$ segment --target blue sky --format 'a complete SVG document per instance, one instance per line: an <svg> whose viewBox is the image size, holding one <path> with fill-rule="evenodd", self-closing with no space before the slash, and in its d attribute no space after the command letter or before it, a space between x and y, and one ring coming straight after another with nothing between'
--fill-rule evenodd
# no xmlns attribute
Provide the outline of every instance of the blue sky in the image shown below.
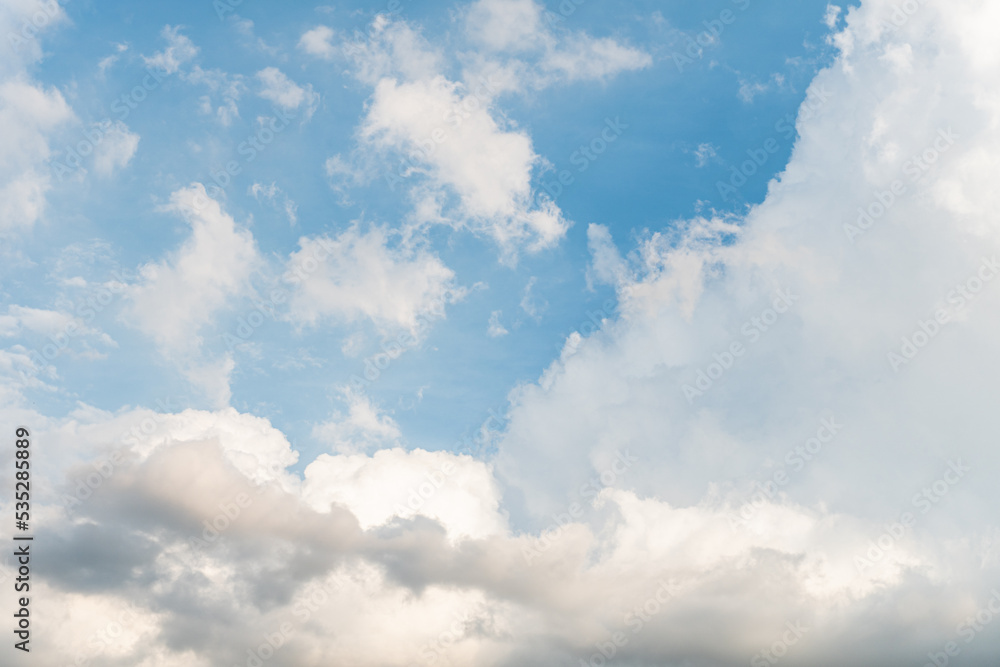
<svg viewBox="0 0 1000 667"><path fill-rule="evenodd" d="M588 289L586 226L601 223L622 244L701 211L737 212L763 198L767 181L785 165L793 141L774 127L784 117L794 118L813 74L830 60L824 3L800 3L791 13L768 7L719 2L688 5L583 3L566 17L551 7L558 29L616 38L655 55L649 66L600 81L565 82L530 94L501 96L495 106L511 124L529 133L536 153L553 166L533 169L532 185L540 193L565 169L574 175L556 202L572 225L559 245L520 259L515 267L501 265L491 241L465 231L436 231L431 243L460 286L480 285L370 387L369 393L396 417L411 444L436 449L479 425L489 409L502 408L511 386L534 379L557 354L567 335L614 294L606 285ZM53 163L64 161L88 128L107 119L124 121L141 139L126 168L113 177L61 182L50 197L49 218L22 247L36 265L4 281L19 280L17 303L43 309L87 295L52 288L51 266L71 248L100 246L100 261L77 269L100 281L114 265L133 269L179 246L185 232L183 221L157 209L173 190L195 181L207 183L232 159L242 166L226 189L226 210L250 227L263 255L272 263L293 251L300 236L343 230L355 220L390 225L408 213L407 198L379 176L342 194L334 191L322 170L327 157L356 150L354 136L370 90L353 77L345 62L319 62L295 47L304 31L319 22L335 23L344 34L367 33L377 9L370 6L293 6L276 16L273 7L247 2L234 9L196 1L167 7L67 5L65 20L45 38L46 56L33 68L40 83L67 91L78 120L52 140ZM335 389L364 365L340 353L341 341L357 327L297 331L271 321L253 335L260 358L241 353L231 382L234 406L269 418L308 453L316 450L307 433L339 403ZM32 398L64 410L78 399L112 411L123 405L150 405L167 395L188 397L188 408L205 403L119 316L121 303L111 303L97 319L119 345L112 355L94 360L60 356L55 366L63 380L57 393L39 391ZM239 116L226 125L198 108L209 87L183 80L196 67L252 81L257 71L275 66L319 96L310 119L293 123L251 161L237 149L255 130L257 115L274 116L274 105L248 91L239 97ZM167 47L163 26L170 25L199 50L125 114L121 99L146 77L145 59ZM426 3L415 9L404 2L399 14L431 40L461 49L462 39L451 3ZM729 168L773 136L780 147L736 195L724 200L715 182L729 179ZM671 59L728 7L738 18L691 63ZM621 119L622 135L592 162L576 151L598 137L608 119ZM204 344L220 352L221 333L237 327L240 307L221 314ZM280 187L279 202L260 204L249 190L254 183ZM510 334L496 339L486 336L489 315L498 309ZM530 280L540 312L531 316L519 306ZM295 202L297 221L290 225L280 197ZM765 86L751 98L740 98L741 85ZM697 149L704 144L715 153L698 167ZM280 369L304 353L315 362ZM457 72L462 60L454 58L449 71ZM378 350L373 337L365 350Z"/></svg>
<svg viewBox="0 0 1000 667"><path fill-rule="evenodd" d="M970 0L866 0L859 2L496 0L273 5L252 0L156 4L5 0L0 18L0 422L32 431L34 664L183 667L346 664L357 666L771 666L989 664L997 655L1000 576L995 409L1000 304L998 210L1000 5ZM10 560L0 562L0 584L14 575ZM5 448L0 467L13 469L15 450ZM3 664L28 664L9 646ZM0 510L14 512L13 494L1 495Z"/></svg>

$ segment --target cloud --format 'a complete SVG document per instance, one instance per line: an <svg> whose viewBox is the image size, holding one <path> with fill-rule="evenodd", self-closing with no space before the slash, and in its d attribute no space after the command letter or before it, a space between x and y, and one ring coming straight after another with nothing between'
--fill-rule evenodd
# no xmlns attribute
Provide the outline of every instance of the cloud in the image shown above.
<svg viewBox="0 0 1000 667"><path fill-rule="evenodd" d="M346 323L369 321L381 332L406 331L417 334L430 320L444 315L444 306L465 293L454 285L454 272L426 250L397 245L390 247L393 235L383 228L373 227L363 230L356 224L335 236L303 237L299 240L299 249L290 256L285 278L294 285L289 305L289 319L298 326L316 326L325 320Z"/></svg>
<svg viewBox="0 0 1000 667"><path fill-rule="evenodd" d="M518 81L511 84L513 89L521 89L525 84L538 88L561 82L589 80L605 81L621 72L645 69L652 65L652 57L643 51L622 44L611 38L595 38L581 31L571 32L552 30L551 16L543 6L533 0L478 0L469 7L465 20L467 35L472 42L483 47L492 56L485 56L479 67L487 69L498 66L517 73ZM495 60L501 54L512 56L507 61Z"/></svg>
<svg viewBox="0 0 1000 667"><path fill-rule="evenodd" d="M175 26L165 25L160 34L168 45L163 51L158 51L151 57L143 56L143 60L147 66L156 68L168 75L176 73L182 65L194 58L200 50L187 36L180 34L181 26Z"/></svg>
<svg viewBox="0 0 1000 667"><path fill-rule="evenodd" d="M414 186L414 195L420 203L417 213L421 222L448 220L449 211L442 199L450 195L457 197L453 224L467 224L473 229L489 235L498 245L506 258L515 258L519 247L535 252L553 245L563 237L569 225L553 202L536 203L531 183L532 172L542 160L533 150L531 139L522 131L501 129L482 100L440 76L433 79L404 83L384 78L377 86L360 134L364 141L381 150L396 151L413 156L414 171L427 177ZM393 174L394 183L403 179Z"/></svg>
<svg viewBox="0 0 1000 667"><path fill-rule="evenodd" d="M200 98L202 113L213 114L213 106L212 95L219 95L222 99L222 103L214 109L214 113L223 126L229 126L239 115L238 102L246 88L243 76L229 74L219 69L204 70L196 64L189 73L181 75L184 80L196 85L204 85L211 91L211 95L205 95Z"/></svg>
<svg viewBox="0 0 1000 667"><path fill-rule="evenodd" d="M697 148L695 152L696 162L696 167L701 168L717 157L717 149L710 143L701 143Z"/></svg>
<svg viewBox="0 0 1000 667"><path fill-rule="evenodd" d="M384 415L368 396L349 389L343 389L343 401L348 405L348 414L336 413L327 421L315 426L312 431L313 437L331 446L334 451L343 454L352 454L374 449L381 449L394 444L400 440L402 435L398 426L390 416Z"/></svg>
<svg viewBox="0 0 1000 667"><path fill-rule="evenodd" d="M510 332L500 323L500 318L503 312L499 310L495 310L490 315L487 332L489 336L494 338L503 336L508 334Z"/></svg>
<svg viewBox="0 0 1000 667"><path fill-rule="evenodd" d="M304 87L299 86L279 70L273 67L269 67L257 72L257 77L263 87L258 94L286 111L294 111L301 108L306 119L312 115L319 103L319 94L308 84Z"/></svg>
<svg viewBox="0 0 1000 667"><path fill-rule="evenodd" d="M74 119L75 115L59 91L53 88L47 90L21 76L0 82L0 121L10 134L0 145L0 234L29 228L42 217L46 204L46 194L51 188L51 179L43 164L51 155L50 141L54 133Z"/></svg>
<svg viewBox="0 0 1000 667"><path fill-rule="evenodd" d="M334 35L333 30L326 26L318 26L305 32L300 39L298 46L308 54L324 59L330 60L336 55L337 51L332 42Z"/></svg>
<svg viewBox="0 0 1000 667"><path fill-rule="evenodd" d="M545 299L538 296L534 293L534 288L537 283L537 277L532 276L525 285L519 305L522 311L537 321L541 321L541 316L548 308L549 304Z"/></svg>
<svg viewBox="0 0 1000 667"><path fill-rule="evenodd" d="M34 335L43 339L37 342L37 346L49 358L64 351L72 355L93 359L103 358L107 355L94 348L94 342L105 348L117 347L117 343L107 334L87 325L84 320L62 311L35 308L16 305L8 306L6 315L0 315L0 337L21 338L27 341L26 336Z"/></svg>
<svg viewBox="0 0 1000 667"><path fill-rule="evenodd" d="M452 539L477 539L504 533L506 529L502 517L498 514L499 491L486 465L467 457L456 457L445 452L409 451L395 448L376 451L372 456L356 455L321 455L306 469L303 490L303 499L318 511L326 511L332 502L346 507L357 517L362 528L366 530L387 524L394 518L411 519L419 515L438 521Z"/></svg>
<svg viewBox="0 0 1000 667"><path fill-rule="evenodd" d="M298 222L297 211L297 204L292 200L273 182L268 186L256 182L250 186L249 191L258 202L267 201L276 206L278 205L278 195L282 196L282 201L281 206L292 227Z"/></svg>
<svg viewBox="0 0 1000 667"><path fill-rule="evenodd" d="M588 227L592 280L615 285L621 308L594 333L570 335L575 351L560 357L536 380L514 388L495 459L407 448L398 426L361 395L347 395L346 410L322 426L343 453L321 453L294 473L299 453L269 420L228 409L124 408L114 413L82 404L60 420L4 403L1 422L31 424L47 455L38 459L35 508L40 517L36 621L40 627L66 627L65 633L40 633L33 649L62 665L86 657L124 665L314 664L321 655L359 666L427 664L524 666L686 664L731 667L748 664L908 666L960 651L966 665L987 665L999 653L993 600L1000 585L995 401L1000 365L1000 235L997 231L1000 108L991 92L1000 56L991 28L999 8L971 0L921 5L908 17L898 1L870 0L848 11L836 59L811 85L834 91L826 105L799 118L793 155L762 201L738 217L712 214L637 233L632 247L620 252L606 227ZM329 319L366 320L386 329L410 329L435 295L445 295L455 276L436 257L399 233L354 226L338 234L302 238L287 271L298 279L289 314L304 326ZM172 206L189 217L194 232L180 250L147 267L133 290L132 320L168 350L181 350L243 286L255 254L253 239L196 186L175 193ZM0 351L0 372L12 376L32 363L22 351ZM119 623L124 639L96 654L91 635ZM399 79L380 84L420 96L436 79Z"/></svg>
<svg viewBox="0 0 1000 667"><path fill-rule="evenodd" d="M94 168L97 173L106 177L111 176L116 170L124 168L128 164L138 148L140 138L138 134L131 132L127 126L122 121L115 121L100 142L96 144L94 152Z"/></svg>
<svg viewBox="0 0 1000 667"><path fill-rule="evenodd" d="M191 234L181 247L160 261L149 263L139 268L139 280L129 287L126 295L128 303L122 315L124 321L150 336L165 355L179 364L191 380L205 388L215 399L215 405L228 403L228 387L221 388L216 379L221 374L226 377L233 367L230 359L212 362L205 367L200 357L201 330L212 323L216 315L236 298L249 292L251 274L260 261L252 234L238 225L231 216L224 212L220 204L207 196L203 185L197 184L175 191L166 210L180 214L191 226Z"/></svg>

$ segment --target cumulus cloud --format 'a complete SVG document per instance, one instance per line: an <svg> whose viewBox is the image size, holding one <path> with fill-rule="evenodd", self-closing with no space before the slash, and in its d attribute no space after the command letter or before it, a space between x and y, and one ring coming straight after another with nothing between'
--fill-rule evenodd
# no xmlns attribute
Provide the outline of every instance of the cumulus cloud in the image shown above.
<svg viewBox="0 0 1000 667"><path fill-rule="evenodd" d="M29 228L42 217L46 204L46 193L52 188L51 179L44 163L52 154L50 143L54 133L74 119L75 115L61 93L54 88L46 89L21 74L0 81L0 121L9 133L0 146L0 234L16 230Z"/></svg>
<svg viewBox="0 0 1000 667"><path fill-rule="evenodd" d="M45 515L36 618L41 628L67 624L67 633L39 635L39 648L57 664L95 655L86 633L131 615L111 658L120 664L215 665L270 659L298 667L335 655L346 664L560 665L657 664L794 666L920 664L954 642L967 665L986 665L997 656L997 636L983 621L1000 585L1000 533L996 525L995 383L999 374L1000 260L995 177L1000 159L1000 107L989 91L1000 63L1000 45L989 30L999 9L971 0L921 6L892 29L899 2L869 0L847 12L836 61L813 81L833 92L826 106L800 120L793 156L762 202L740 217L705 216L646 233L624 254L601 225L588 228L593 281L615 284L622 307L594 333L573 336L575 351L553 362L539 380L515 388L495 460L396 446L394 423L357 395L330 421L332 437L357 449L317 455L298 476L288 469L298 459L287 438L267 420L233 410L127 409L112 414L83 404L61 421L22 408L4 408L5 422L36 424L49 453L40 459L37 511ZM385 230L351 228L337 235L302 239L288 270L301 281L290 311L303 324L334 316L408 329L427 300L453 278L427 251L389 244ZM253 243L217 205L192 211L193 187L173 204L189 213L196 232L180 252L147 270L136 297L156 297L160 279L187 298L176 329L195 330L240 283ZM245 260L189 273L200 248L222 241ZM178 332L136 304L136 319L168 347ZM366 454L372 436L394 446ZM24 362L0 354L0 371Z"/></svg>
<svg viewBox="0 0 1000 667"><path fill-rule="evenodd" d="M232 369L232 360L224 359L202 368L199 353L202 341L200 333L231 300L249 292L251 274L260 261L252 234L238 225L217 201L207 196L203 185L197 183L173 193L166 210L180 214L191 227L191 234L181 247L166 258L140 267L138 281L129 287L126 295L128 302L122 316L125 321L151 337L166 356L176 360L184 366L189 377L207 388L217 404L228 402L228 383L220 387L215 378L227 376Z"/></svg>
<svg viewBox="0 0 1000 667"><path fill-rule="evenodd" d="M415 155L414 173L422 171L427 178L413 188L420 203L416 213L422 223L448 219L447 202L442 200L448 193L457 196L456 224L466 224L491 236L508 258L514 258L519 247L535 251L551 246L565 235L568 224L552 200L537 203L531 183L532 170L541 162L533 149L531 140L524 131L502 129L485 106L485 102L441 76L428 80L402 83L386 78L377 84L371 105L361 130L361 138L376 147ZM404 179L393 173L393 183Z"/></svg>
<svg viewBox="0 0 1000 667"><path fill-rule="evenodd" d="M463 291L454 284L454 272L428 251L394 243L391 234L383 228L354 225L335 236L301 237L298 250L291 254L285 277L294 286L289 305L289 318L299 326L314 326L327 319L349 323L368 320L382 332L405 331L417 334L433 319L443 316L445 305L462 296Z"/></svg>
<svg viewBox="0 0 1000 667"><path fill-rule="evenodd" d="M334 33L332 29L326 26L318 26L305 32L300 39L298 46L307 53L320 58L329 60L333 58L337 51L332 42L334 38Z"/></svg>
<svg viewBox="0 0 1000 667"><path fill-rule="evenodd" d="M652 57L646 52L623 44L612 38L595 38L581 31L569 32L552 30L552 14L546 12L545 8L534 0L478 0L469 7L466 17L466 29L469 39L493 54L478 66L487 69L498 66L517 73L518 82L510 84L516 89L525 86L540 87L559 82L586 80L604 81L624 71L640 70L652 65ZM500 59L501 54L507 55L508 59Z"/></svg>

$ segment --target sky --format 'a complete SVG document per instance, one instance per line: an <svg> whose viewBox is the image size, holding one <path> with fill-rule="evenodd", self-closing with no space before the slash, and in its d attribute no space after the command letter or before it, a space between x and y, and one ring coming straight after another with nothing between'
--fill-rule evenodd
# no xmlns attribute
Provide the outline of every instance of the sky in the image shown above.
<svg viewBox="0 0 1000 667"><path fill-rule="evenodd" d="M7 643L2 664L136 666L679 666L992 665L1000 647L1000 565L995 408L1000 302L997 168L1000 161L1000 47L993 36L1000 5L982 0L765 3L753 0L687 2L498 0L267 5L255 0L146 4L0 0L0 428L4 428L2 511L15 514L16 428L30 431L31 656ZM0 562L6 609L18 610L13 555Z"/></svg>

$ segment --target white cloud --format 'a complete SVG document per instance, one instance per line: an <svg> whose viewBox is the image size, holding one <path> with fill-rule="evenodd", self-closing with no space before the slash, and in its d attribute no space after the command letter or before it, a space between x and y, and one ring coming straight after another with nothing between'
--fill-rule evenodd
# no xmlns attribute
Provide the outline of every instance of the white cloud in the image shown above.
<svg viewBox="0 0 1000 667"><path fill-rule="evenodd" d="M591 79L606 80L622 72L643 69L652 65L652 59L649 54L630 47L624 46L610 38L594 38L583 35L578 35L570 39L559 49L547 54L543 62L543 68L562 75L569 81Z"/></svg>
<svg viewBox="0 0 1000 667"><path fill-rule="evenodd" d="M285 279L295 284L289 306L289 318L298 325L315 326L327 319L349 323L368 320L383 332L406 330L414 334L431 320L444 315L444 305L460 297L463 291L454 287L454 273L435 256L424 250L404 247L390 247L391 235L383 228L373 227L363 231L356 224L334 237L300 238L300 249L291 255Z"/></svg>
<svg viewBox="0 0 1000 667"><path fill-rule="evenodd" d="M303 499L318 511L327 511L331 502L342 504L357 517L363 530L381 526L396 517L407 519L420 515L439 521L452 539L481 538L506 532L505 521L499 513L499 490L486 464L467 457L457 457L447 452L407 451L397 448L378 450L371 457L359 454L336 456L323 454L307 467L303 487Z"/></svg>
<svg viewBox="0 0 1000 667"><path fill-rule="evenodd" d="M181 247L163 260L139 267L140 279L127 290L128 304L123 313L123 319L152 338L165 355L179 364L186 376L213 397L215 406L228 403L228 383L220 387L219 378L226 378L234 367L229 357L212 362L201 359L201 330L212 323L216 315L236 298L249 292L251 274L260 261L252 234L239 226L217 201L207 196L203 185L197 184L175 191L166 210L180 213L191 226L191 234Z"/></svg>
<svg viewBox="0 0 1000 667"><path fill-rule="evenodd" d="M323 59L330 60L336 55L337 51L332 43L334 36L333 30L326 26L318 26L305 32L300 39L298 46L309 54Z"/></svg>
<svg viewBox="0 0 1000 667"><path fill-rule="evenodd" d="M76 118L60 92L54 88L47 90L21 77L0 82L0 122L9 134L0 145L0 232L29 228L42 217L46 203L46 193L51 189L51 178L42 164L51 156L50 142L52 134Z"/></svg>
<svg viewBox="0 0 1000 667"><path fill-rule="evenodd" d="M987 664L997 653L997 634L987 630L957 643L1000 585L995 404L1000 365L1000 274L987 278L1000 251L996 174L1000 164L1000 107L990 92L1000 57L988 20L999 10L971 0L923 6L895 31L886 27L899 2L870 0L849 11L838 59L813 82L835 92L828 104L798 123L799 138L785 171L770 184L766 199L740 219L699 218L644 235L623 258L604 227L589 228L594 278L617 285L622 312L548 368L540 381L516 388L496 461L400 447L363 454L323 454L309 462L301 479L286 470L297 458L286 437L265 420L231 410L109 413L82 405L63 421L5 407L2 422L34 424L52 475L35 502L52 533L37 620L41 627L67 626L67 633L38 635L38 649L62 665L87 652L90 628L106 626L126 601L139 609L114 657L120 664L215 665L252 653L288 622L294 639L279 638L282 664L305 665L326 654L360 667L391 664L514 665L604 664L612 643L618 664L745 665L799 626L806 632L779 664L911 666L955 640L970 665ZM408 325L422 300L452 279L436 258L386 244L386 232L351 229L332 239L303 239L293 261L305 273L299 310ZM344 443L392 433L391 423L369 405L334 432ZM206 270L247 242L216 206L199 225L227 243ZM850 240L845 232L896 180L907 189ZM886 356L923 328L926 341L896 373ZM907 157L943 147L950 126L960 135L923 170L907 173ZM102 477L83 503L61 506L89 474ZM909 43L911 75L884 55ZM0 353L2 372L27 366L24 356ZM184 251L157 267L162 274L182 273ZM399 286L427 273L438 278L401 295ZM106 456L116 447L123 455L107 478ZM309 270L309 253L322 243L326 256ZM180 281L172 292L201 291L200 283ZM779 314L776 290L796 295ZM368 305L362 298L391 294L392 302ZM951 317L930 334L937 309ZM685 397L686 383L705 388ZM971 468L954 477L958 459ZM520 517L509 524L503 505Z"/></svg>
<svg viewBox="0 0 1000 667"><path fill-rule="evenodd" d="M277 68L269 67L257 72L257 77L263 86L259 95L277 105L286 111L295 111L301 109L305 119L311 117L319 102L319 94L315 92L310 83L303 87L296 84Z"/></svg>
<svg viewBox="0 0 1000 667"><path fill-rule="evenodd" d="M384 78L377 86L361 131L361 138L380 149L415 155L416 168L428 178L415 186L420 222L431 222L449 218L440 199L449 193L457 196L456 224L466 224L493 237L507 258L514 258L519 248L535 251L552 246L564 235L568 224L552 201L535 204L531 180L532 172L542 161L532 148L531 140L524 131L502 129L488 110L485 100L463 91L458 85L439 76L432 79L406 83Z"/></svg>
<svg viewBox="0 0 1000 667"><path fill-rule="evenodd" d="M161 35L168 45L163 51L156 52L152 57L143 56L143 60L147 66L156 68L169 75L178 72L181 66L195 57L199 50L187 36L180 34L181 27L167 25L161 30Z"/></svg>
<svg viewBox="0 0 1000 667"><path fill-rule="evenodd" d="M390 416L383 414L368 396L349 389L344 389L341 395L348 408L347 415L337 412L328 420L315 426L312 431L313 437L331 446L334 451L341 454L353 454L375 449L381 449L397 443L402 435L398 426Z"/></svg>
<svg viewBox="0 0 1000 667"><path fill-rule="evenodd" d="M515 90L526 84L535 87L542 87L557 82L583 80L606 80L622 72L643 69L652 65L652 58L648 53L622 44L611 38L595 38L581 31L569 32L551 30L552 21L545 16L545 8L534 0L477 0L469 9L466 18L466 30L471 41L495 53L478 64L480 68L491 69L501 61L492 60L502 54L514 54L502 67L518 72L517 81L511 84Z"/></svg>
<svg viewBox="0 0 1000 667"><path fill-rule="evenodd" d="M95 145L93 162L95 171L102 176L111 176L116 170L124 168L134 155L138 147L140 136L130 131L127 125L120 121L115 121L99 142Z"/></svg>

